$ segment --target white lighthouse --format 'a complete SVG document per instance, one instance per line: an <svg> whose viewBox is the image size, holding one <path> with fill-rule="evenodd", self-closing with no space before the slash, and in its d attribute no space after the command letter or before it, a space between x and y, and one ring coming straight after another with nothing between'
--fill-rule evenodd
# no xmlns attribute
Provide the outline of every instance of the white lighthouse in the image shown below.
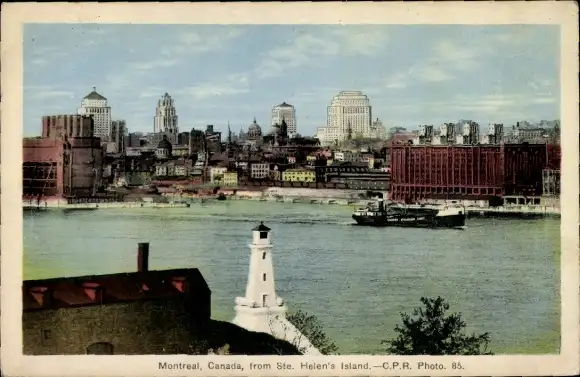
<svg viewBox="0 0 580 377"><path fill-rule="evenodd" d="M276 294L273 264L272 259L272 245L270 241L270 229L262 223L252 230L253 236L253 242L249 245L251 250L249 271L245 297L237 297L235 301L235 310L236 314L233 323L250 331L267 333L276 337L294 344L303 354L312 355L322 355L312 344L309 340L288 321L286 317L287 308L283 299Z"/></svg>

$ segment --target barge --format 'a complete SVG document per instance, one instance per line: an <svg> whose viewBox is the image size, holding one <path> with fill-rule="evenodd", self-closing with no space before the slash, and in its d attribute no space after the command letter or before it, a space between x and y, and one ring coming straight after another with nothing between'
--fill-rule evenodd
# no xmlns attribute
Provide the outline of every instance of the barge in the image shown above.
<svg viewBox="0 0 580 377"><path fill-rule="evenodd" d="M426 228L439 228L462 229L465 227L466 212L464 208L458 205L443 206L413 207L395 203L385 205L383 199L379 199L377 203L370 203L367 207L356 210L352 216L358 225L369 226L388 226L403 227Z"/></svg>

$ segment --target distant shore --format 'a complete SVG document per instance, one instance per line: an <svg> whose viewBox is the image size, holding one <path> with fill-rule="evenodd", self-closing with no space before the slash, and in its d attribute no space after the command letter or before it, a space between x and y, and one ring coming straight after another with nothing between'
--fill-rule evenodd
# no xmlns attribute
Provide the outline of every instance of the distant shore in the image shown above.
<svg viewBox="0 0 580 377"><path fill-rule="evenodd" d="M194 197L173 195L164 197L169 202L152 202L142 201L120 202L82 203L71 204L58 200L41 201L40 203L22 201L23 209L29 211L51 209L74 210L91 210L113 208L187 208L198 203L218 201L217 196L202 196ZM561 214L560 208L555 207L526 205L510 205L512 206L490 207L464 206L465 210L468 217L510 217L514 218L541 217L554 217L559 218ZM288 203L349 206L356 207L363 207L372 199L353 199L316 197L269 195L244 195L244 193L238 193L231 195L226 195L223 200L233 200ZM413 205L410 207L419 207L419 205Z"/></svg>

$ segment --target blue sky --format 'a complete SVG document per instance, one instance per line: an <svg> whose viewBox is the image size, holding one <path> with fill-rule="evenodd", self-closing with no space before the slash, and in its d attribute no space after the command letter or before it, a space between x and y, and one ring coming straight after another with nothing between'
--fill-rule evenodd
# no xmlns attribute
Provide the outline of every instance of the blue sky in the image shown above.
<svg viewBox="0 0 580 377"><path fill-rule="evenodd" d="M296 106L298 133L311 136L326 121L326 108L334 95L343 90L361 90L370 97L374 117L381 118L387 127L398 126L414 128L420 124L435 124L469 118L484 124L491 122L514 123L519 120L533 121L558 119L560 106L559 61L560 29L556 26L520 25L500 26L426 25L204 25L26 24L24 30L24 134L29 136L40 134L42 115L75 113L83 97L96 85L98 92L108 98L114 119L125 119L130 131L152 132L156 102L166 91L175 99L181 131L213 125L224 131L229 121L234 132L247 127L255 115L260 125L269 125L271 107L284 101Z"/></svg>

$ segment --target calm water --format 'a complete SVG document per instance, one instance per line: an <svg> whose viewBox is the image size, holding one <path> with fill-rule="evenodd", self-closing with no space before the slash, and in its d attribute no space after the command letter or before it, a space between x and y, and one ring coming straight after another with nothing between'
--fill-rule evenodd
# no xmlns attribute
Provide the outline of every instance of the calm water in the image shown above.
<svg viewBox="0 0 580 377"><path fill-rule="evenodd" d="M343 353L382 353L381 339L392 338L395 325L400 322L399 311L410 312L419 302L419 297L441 295L451 303L452 310L462 312L470 331L490 331L492 340L491 349L497 353L557 353L559 349L559 262L559 220L511 220L469 219L466 231L358 227L351 224L349 207L265 202L228 201L208 204L195 204L185 209L113 209L67 213L55 211L24 216L24 276L28 279L135 271L136 267L137 242L150 242L150 269L198 267L212 288L212 310L214 319L232 320L235 297L245 292L252 229L261 220L273 230L274 260L278 294L285 299L291 310L301 309L317 316Z"/></svg>

